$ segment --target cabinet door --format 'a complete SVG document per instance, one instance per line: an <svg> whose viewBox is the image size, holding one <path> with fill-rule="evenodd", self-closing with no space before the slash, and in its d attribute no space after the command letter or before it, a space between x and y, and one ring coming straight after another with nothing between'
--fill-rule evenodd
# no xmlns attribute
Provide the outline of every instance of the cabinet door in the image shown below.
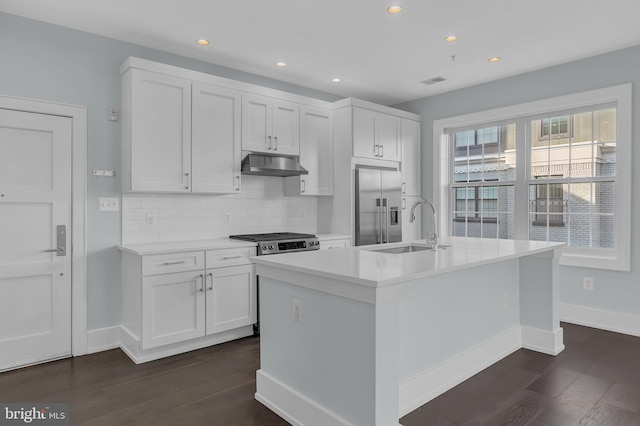
<svg viewBox="0 0 640 426"><path fill-rule="evenodd" d="M376 113L376 141L379 146L378 153L378 158L386 160L397 161L401 161L401 141L400 137L401 125L401 119L394 116L380 113Z"/></svg>
<svg viewBox="0 0 640 426"><path fill-rule="evenodd" d="M357 107L353 107L353 115L352 119L353 131L353 156L372 158L380 158L377 156L378 148L375 135L376 120L375 119L376 113L373 111Z"/></svg>
<svg viewBox="0 0 640 426"><path fill-rule="evenodd" d="M266 97L254 95L242 95L242 149L248 151L271 153L272 141L272 120L271 116L272 100Z"/></svg>
<svg viewBox="0 0 640 426"><path fill-rule="evenodd" d="M203 271L160 275L142 278L142 331L141 348L146 349L204 336L205 330L205 308L204 275Z"/></svg>
<svg viewBox="0 0 640 426"><path fill-rule="evenodd" d="M272 105L272 127L273 131L272 135L272 152L285 155L299 155L300 127L300 122L299 109L298 105L289 102L278 100L273 100Z"/></svg>
<svg viewBox="0 0 640 426"><path fill-rule="evenodd" d="M241 133L241 97L239 93L233 90L194 82L193 87L192 136L192 192L205 193L234 193L240 191Z"/></svg>
<svg viewBox="0 0 640 426"><path fill-rule="evenodd" d="M343 248L350 247L351 245L350 239L338 239L336 240L320 240L320 250Z"/></svg>
<svg viewBox="0 0 640 426"><path fill-rule="evenodd" d="M207 308L206 323L206 334L212 334L253 324L257 321L256 301L257 297L255 265L238 266L212 269L208 270L206 276L206 304Z"/></svg>
<svg viewBox="0 0 640 426"><path fill-rule="evenodd" d="M333 125L331 112L309 107L301 107L300 112L301 119L300 128L301 137L300 144L300 164L309 171L308 175L299 176L300 195L333 195Z"/></svg>
<svg viewBox="0 0 640 426"><path fill-rule="evenodd" d="M412 206L420 197L402 197L402 238L403 242L408 242L418 240L422 238L421 233L421 215L422 213L420 208L416 209L415 214L415 220L412 224L410 221L410 211Z"/></svg>
<svg viewBox="0 0 640 426"><path fill-rule="evenodd" d="M421 153L420 138L420 123L415 121L402 119L402 161L401 166L403 186L402 184L403 195L411 196L420 196L421 178L420 157Z"/></svg>
<svg viewBox="0 0 640 426"><path fill-rule="evenodd" d="M191 137L191 82L187 80L140 70L133 70L131 84L131 191L190 192Z"/></svg>

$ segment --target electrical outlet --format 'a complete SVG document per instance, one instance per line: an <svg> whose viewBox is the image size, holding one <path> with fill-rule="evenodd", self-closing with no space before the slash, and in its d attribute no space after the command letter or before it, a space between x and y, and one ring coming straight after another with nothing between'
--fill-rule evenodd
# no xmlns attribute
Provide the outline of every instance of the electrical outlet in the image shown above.
<svg viewBox="0 0 640 426"><path fill-rule="evenodd" d="M298 322L301 323L303 322L303 302L299 300L295 299L293 299L292 306L292 316L293 320Z"/></svg>
<svg viewBox="0 0 640 426"><path fill-rule="evenodd" d="M145 217L146 225L151 227L156 225L156 215L151 213L147 213Z"/></svg>
<svg viewBox="0 0 640 426"><path fill-rule="evenodd" d="M505 293L504 296L504 308L505 310L509 309L510 305L510 298L508 293Z"/></svg>
<svg viewBox="0 0 640 426"><path fill-rule="evenodd" d="M588 290L594 290L594 278L590 277L583 277L583 289Z"/></svg>
<svg viewBox="0 0 640 426"><path fill-rule="evenodd" d="M99 211L119 211L119 199L115 198L99 197Z"/></svg>
<svg viewBox="0 0 640 426"><path fill-rule="evenodd" d="M227 211L223 213L223 223L226 224L230 224L231 222L231 213Z"/></svg>

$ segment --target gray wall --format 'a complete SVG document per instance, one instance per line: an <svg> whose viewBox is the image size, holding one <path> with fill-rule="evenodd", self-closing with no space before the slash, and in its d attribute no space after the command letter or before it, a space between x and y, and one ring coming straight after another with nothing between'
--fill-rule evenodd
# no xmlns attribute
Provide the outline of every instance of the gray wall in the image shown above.
<svg viewBox="0 0 640 426"><path fill-rule="evenodd" d="M115 40L19 17L0 12L0 94L5 95L86 106L88 110L87 260L88 330L120 324L119 255L116 247L120 242L120 214L97 211L98 196L120 196L120 178L97 178L90 175L93 169L115 170L120 173L120 124L107 121L107 108L120 106L120 89L119 66L128 56L134 56L295 93L331 101L340 99L333 95L209 64Z"/></svg>
<svg viewBox="0 0 640 426"><path fill-rule="evenodd" d="M640 145L637 141L640 137L640 46L626 49L488 83L396 105L400 109L420 114L422 118L422 195L428 198L432 196L432 175L429 171L432 163L433 120L543 99L626 83L633 83L632 164L640 164ZM561 302L623 313L640 315L640 272L638 268L640 261L640 228L632 220L631 238L631 273L617 272L584 268L560 267ZM640 216L640 198L637 190L640 186L640 172L620 179L632 179L632 198L629 203L633 218ZM595 277L595 291L585 291L582 287L583 276Z"/></svg>

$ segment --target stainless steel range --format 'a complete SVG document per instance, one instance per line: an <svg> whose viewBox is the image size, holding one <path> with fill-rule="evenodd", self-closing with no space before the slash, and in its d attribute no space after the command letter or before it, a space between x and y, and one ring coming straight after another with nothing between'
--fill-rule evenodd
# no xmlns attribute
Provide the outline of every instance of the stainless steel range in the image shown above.
<svg viewBox="0 0 640 426"><path fill-rule="evenodd" d="M229 238L239 240L257 242L257 255L268 255L291 252L318 250L320 247L318 238L315 235L298 233L284 232L280 233L230 235Z"/></svg>
<svg viewBox="0 0 640 426"><path fill-rule="evenodd" d="M230 239L248 241L257 243L257 256L270 255L293 252L317 250L321 247L318 239L315 235L298 233L282 232L280 233L248 234L234 235L229 236ZM259 276L257 280L258 294L258 303L257 307L258 321L254 326L254 335L260 335L260 314L259 291Z"/></svg>

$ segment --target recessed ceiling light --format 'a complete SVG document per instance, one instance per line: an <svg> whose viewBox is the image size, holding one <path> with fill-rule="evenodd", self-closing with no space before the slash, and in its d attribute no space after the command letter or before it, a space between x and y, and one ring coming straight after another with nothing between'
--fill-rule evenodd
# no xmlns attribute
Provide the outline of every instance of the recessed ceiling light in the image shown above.
<svg viewBox="0 0 640 426"><path fill-rule="evenodd" d="M449 35L444 38L444 40L447 42L453 42L457 40L457 36L455 35Z"/></svg>
<svg viewBox="0 0 640 426"><path fill-rule="evenodd" d="M205 39L199 39L195 41L197 44L205 46L210 44L209 40Z"/></svg>
<svg viewBox="0 0 640 426"><path fill-rule="evenodd" d="M333 78L332 81L334 83L340 83L341 81L341 79L339 78Z"/></svg>
<svg viewBox="0 0 640 426"><path fill-rule="evenodd" d="M497 57L492 57L488 59L488 63L489 62L493 63L498 62L502 59L501 58L496 56Z"/></svg>
<svg viewBox="0 0 640 426"><path fill-rule="evenodd" d="M392 5L388 7L387 11L392 14L394 14L398 13L402 11L402 7L399 5Z"/></svg>
<svg viewBox="0 0 640 426"><path fill-rule="evenodd" d="M281 67L285 67L287 64L284 62L282 61L278 61L280 62L276 62L276 66Z"/></svg>

